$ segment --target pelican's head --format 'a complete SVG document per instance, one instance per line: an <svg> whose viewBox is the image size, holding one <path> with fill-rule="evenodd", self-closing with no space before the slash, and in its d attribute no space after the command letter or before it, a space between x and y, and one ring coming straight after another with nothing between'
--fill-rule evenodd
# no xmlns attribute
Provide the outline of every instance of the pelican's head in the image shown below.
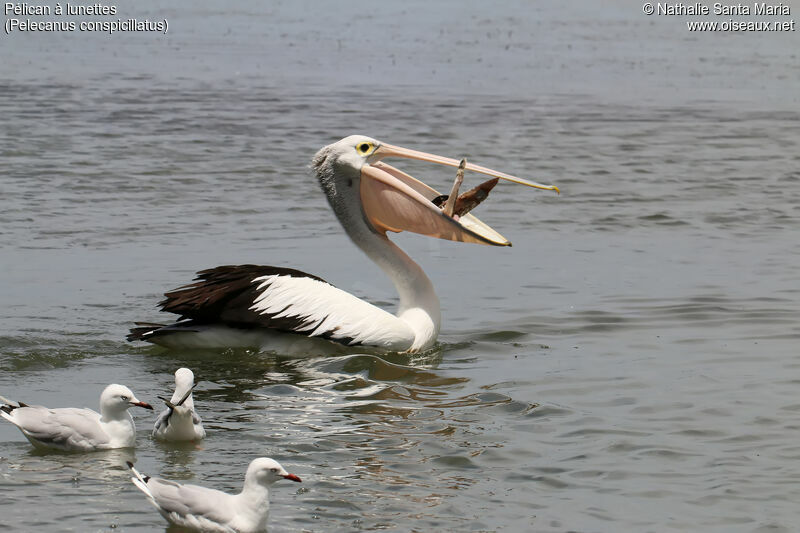
<svg viewBox="0 0 800 533"><path fill-rule="evenodd" d="M363 165L373 162L370 158L374 156L375 149L382 144L378 141L369 137L361 135L352 135L342 139L337 142L324 147L318 151L314 158L312 165L317 170L328 165L343 170L346 166L355 171L360 171Z"/></svg>
<svg viewBox="0 0 800 533"><path fill-rule="evenodd" d="M352 196L359 201L365 220L378 233L408 231L448 240L503 246L509 246L510 242L471 214L466 214L458 218L448 216L431 201L441 194L422 182L383 162L384 158L397 157L413 159L455 167L460 166L457 160L387 144L366 136L351 135L320 150L314 157L312 165L324 190L336 211L335 198L343 195L345 191L358 191ZM558 192L558 188L550 185L543 185L467 162L465 169L531 187Z"/></svg>

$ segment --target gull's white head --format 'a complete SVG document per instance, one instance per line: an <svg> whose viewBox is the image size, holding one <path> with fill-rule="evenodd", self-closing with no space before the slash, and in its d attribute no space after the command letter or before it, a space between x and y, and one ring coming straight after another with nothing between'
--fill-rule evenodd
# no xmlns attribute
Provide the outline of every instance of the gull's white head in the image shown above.
<svg viewBox="0 0 800 533"><path fill-rule="evenodd" d="M194 374L190 369L183 367L185 368L179 368L175 373L175 391L171 399L172 404L177 404L182 398L188 394L188 396L182 405L189 409L194 409L193 400L190 392L194 385Z"/></svg>
<svg viewBox="0 0 800 533"><path fill-rule="evenodd" d="M152 410L152 406L145 402L139 401L127 386L116 384L112 384L107 386L101 394L100 403L101 414L114 414L123 412L133 406L141 407Z"/></svg>
<svg viewBox="0 0 800 533"><path fill-rule="evenodd" d="M176 370L175 374L175 378L176 388L189 389L194 383L194 375L192 371L188 368L183 367Z"/></svg>
<svg viewBox="0 0 800 533"><path fill-rule="evenodd" d="M298 476L289 473L276 461L270 458L263 457L253 460L250 464L247 470L246 476L246 480L251 480L260 485L267 487L282 479L286 479L297 482L302 482Z"/></svg>

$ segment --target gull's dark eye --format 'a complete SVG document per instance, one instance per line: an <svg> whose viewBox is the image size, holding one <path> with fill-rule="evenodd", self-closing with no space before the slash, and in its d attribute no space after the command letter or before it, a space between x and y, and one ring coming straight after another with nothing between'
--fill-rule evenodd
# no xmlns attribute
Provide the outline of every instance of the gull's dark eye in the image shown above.
<svg viewBox="0 0 800 533"><path fill-rule="evenodd" d="M271 468L271 470L270 468L271 472L276 473L278 472L278 469L276 468Z"/></svg>
<svg viewBox="0 0 800 533"><path fill-rule="evenodd" d="M362 153L363 154L365 154L370 150L371 146L369 143L362 143L358 145L358 151Z"/></svg>
<svg viewBox="0 0 800 533"><path fill-rule="evenodd" d="M121 398L123 401L128 401L129 399L129 397L124 395L122 395Z"/></svg>

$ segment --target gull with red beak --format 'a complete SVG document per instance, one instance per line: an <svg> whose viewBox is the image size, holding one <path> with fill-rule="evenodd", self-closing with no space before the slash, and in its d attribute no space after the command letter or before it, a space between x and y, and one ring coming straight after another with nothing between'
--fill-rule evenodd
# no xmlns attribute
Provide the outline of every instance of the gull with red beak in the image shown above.
<svg viewBox="0 0 800 533"><path fill-rule="evenodd" d="M152 410L152 406L137 399L128 387L116 384L106 386L100 397L100 414L88 408L49 408L41 406L29 406L21 402L12 402L0 397L5 404L0 407L0 416L17 426L34 447L42 449L50 449L73 452L84 452L131 447L135 446L135 424L128 410L132 405Z"/></svg>
<svg viewBox="0 0 800 533"><path fill-rule="evenodd" d="M447 240L497 246L510 246L510 242L470 213L452 216L432 202L442 196L436 190L383 161L387 158L408 158L459 168L457 160L390 145L365 136L353 135L320 149L312 161L312 168L333 210L349 237L392 280L399 295L399 308L394 315L331 285L320 278L297 270L282 267L247 265L223 266L199 272L195 282L165 294L160 310L180 315L179 321L170 325L138 323L128 336L128 340L143 340L171 348L208 348L253 347L285 353L313 353L321 344L370 347L385 351L416 352L427 350L435 343L440 327L440 304L432 283L418 264L388 239L387 232L407 231ZM544 185L462 161L461 170L471 171L534 188L558 192L556 186ZM313 344L298 342L300 338L312 340Z"/></svg>
<svg viewBox="0 0 800 533"><path fill-rule="evenodd" d="M281 479L301 482L300 477L289 473L276 461L270 458L262 457L252 461L246 472L242 491L235 495L191 484L182 484L160 478L143 475L136 470L131 462L126 463L134 475L131 480L146 496L149 501L167 521L176 525L201 531L248 533L266 532L269 513L269 487Z"/></svg>

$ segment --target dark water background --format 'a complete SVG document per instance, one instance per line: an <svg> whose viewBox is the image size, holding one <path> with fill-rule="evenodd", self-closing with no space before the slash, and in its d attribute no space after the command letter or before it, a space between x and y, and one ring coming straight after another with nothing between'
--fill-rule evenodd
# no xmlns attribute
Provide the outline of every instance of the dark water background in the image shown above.
<svg viewBox="0 0 800 533"><path fill-rule="evenodd" d="M688 33L684 18L643 16L640 3L374 3L144 2L119 7L121 17L169 19L167 34L14 34L0 38L4 66L0 72L0 394L30 403L94 407L107 382L126 383L146 402L169 394L175 368L189 365L201 381L194 396L209 433L200 448L158 445L149 438L154 416L138 412L138 449L85 455L38 455L11 424L0 423L0 523L6 531L150 531L166 527L129 481L122 463L133 454L141 471L235 491L251 458L273 456L305 483L275 485L270 523L274 531L795 531L800 497L800 52L798 33ZM460 158L561 187L560 197L502 184L477 214L515 244L507 250L400 235L395 239L430 274L443 304L443 326L438 349L422 356L351 356L292 360L271 354L166 352L123 342L132 321L159 319L155 306L162 292L185 283L202 267L249 262L301 268L388 309L397 304L392 285L346 239L306 166L318 147L355 132L400 145ZM449 169L397 162L431 185L444 190L453 178Z"/></svg>

